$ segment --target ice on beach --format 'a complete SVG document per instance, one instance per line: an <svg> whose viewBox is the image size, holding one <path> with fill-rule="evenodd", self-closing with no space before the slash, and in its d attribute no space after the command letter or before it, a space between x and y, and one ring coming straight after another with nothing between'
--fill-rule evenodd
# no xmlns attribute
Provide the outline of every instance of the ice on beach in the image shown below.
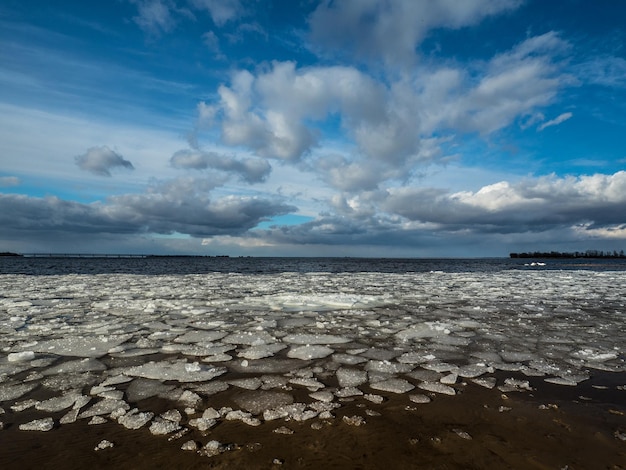
<svg viewBox="0 0 626 470"><path fill-rule="evenodd" d="M34 420L27 423L21 424L17 427L21 430L28 431L37 431L44 432L52 430L54 426L54 420L50 417L46 417L48 418L38 419Z"/></svg>
<svg viewBox="0 0 626 470"><path fill-rule="evenodd" d="M432 392L437 393L448 395L456 395L456 390L450 386L437 382L422 382L417 385L420 389Z"/></svg>
<svg viewBox="0 0 626 470"><path fill-rule="evenodd" d="M125 375L165 381L169 380L181 382L201 382L208 381L227 372L226 367L212 367L184 361L168 361L152 362L152 361L141 365L132 367L122 371Z"/></svg>
<svg viewBox="0 0 626 470"><path fill-rule="evenodd" d="M21 362L30 361L34 359L35 359L35 355L34 351L21 351L23 352L19 352L9 353L7 357L7 358L9 362Z"/></svg>
<svg viewBox="0 0 626 470"><path fill-rule="evenodd" d="M293 347L287 352L287 356L291 358L306 360L317 359L324 358L334 353L334 350L328 347L319 345L306 345L302 346Z"/></svg>
<svg viewBox="0 0 626 470"><path fill-rule="evenodd" d="M287 343L303 345L317 345L340 344L347 343L352 341L348 338L330 334L291 334L293 335L288 335L282 338L282 341Z"/></svg>
<svg viewBox="0 0 626 470"><path fill-rule="evenodd" d="M356 387L366 382L368 378L367 376L367 372L362 370L345 368L341 367L336 372L336 376L340 387Z"/></svg>
<svg viewBox="0 0 626 470"><path fill-rule="evenodd" d="M7 383L0 383L0 402L14 400L21 397L25 395L37 387L39 385L36 383L15 384Z"/></svg>
<svg viewBox="0 0 626 470"><path fill-rule="evenodd" d="M191 426L198 429L199 431L204 432L214 427L218 423L217 419L213 418L206 418L203 417L199 418L190 419L188 423Z"/></svg>
<svg viewBox="0 0 626 470"><path fill-rule="evenodd" d="M399 394L409 392L415 388L413 384L404 379L395 378L373 383L370 383L370 387L377 390L395 393Z"/></svg>
<svg viewBox="0 0 626 470"><path fill-rule="evenodd" d="M136 408L123 415L118 418L118 423L128 429L135 430L140 428L146 425L154 417L154 413L148 411L146 412L139 412Z"/></svg>
<svg viewBox="0 0 626 470"><path fill-rule="evenodd" d="M293 396L287 393L271 391L251 391L235 396L233 399L239 407L255 415L261 414L265 411L283 406L292 404L294 400Z"/></svg>
<svg viewBox="0 0 626 470"><path fill-rule="evenodd" d="M35 352L53 354L61 356L88 357L102 357L112 349L129 340L133 336L129 335L111 335L109 336L71 336L63 338L47 340L39 342L31 348Z"/></svg>
<svg viewBox="0 0 626 470"><path fill-rule="evenodd" d="M86 410L79 414L78 418L81 419L88 418L101 415L109 414L119 409L126 410L130 409L130 406L126 402L122 400L110 399L104 399L96 403Z"/></svg>
<svg viewBox="0 0 626 470"><path fill-rule="evenodd" d="M175 421L171 421L167 419L157 416L150 425L149 430L153 435L164 435L172 433L180 430L181 428L179 422Z"/></svg>

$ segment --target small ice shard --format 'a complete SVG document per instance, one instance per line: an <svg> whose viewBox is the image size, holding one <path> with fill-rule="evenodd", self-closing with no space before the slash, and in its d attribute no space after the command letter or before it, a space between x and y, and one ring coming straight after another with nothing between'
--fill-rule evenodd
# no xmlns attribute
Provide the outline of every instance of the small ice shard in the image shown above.
<svg viewBox="0 0 626 470"><path fill-rule="evenodd" d="M188 407L194 407L198 405L202 402L202 398L198 394L188 390L184 390L178 399L178 402Z"/></svg>
<svg viewBox="0 0 626 470"><path fill-rule="evenodd" d="M473 382L485 388L491 389L495 387L496 383L496 378L492 377L486 377L484 378L478 378L472 379L472 383Z"/></svg>
<svg viewBox="0 0 626 470"><path fill-rule="evenodd" d="M376 404L380 404L384 401L384 397L380 396L382 395L372 394L366 394L362 397L369 401Z"/></svg>
<svg viewBox="0 0 626 470"><path fill-rule="evenodd" d="M314 399L322 402L326 402L328 403L333 401L334 400L334 396L332 392L328 391L319 391L311 393L310 392L309 396Z"/></svg>
<svg viewBox="0 0 626 470"><path fill-rule="evenodd" d="M362 370L357 369L345 368L341 367L336 372L337 379L340 387L344 388L347 387L355 387L367 382L367 372Z"/></svg>
<svg viewBox="0 0 626 470"><path fill-rule="evenodd" d="M294 434L294 431L291 429L285 426L281 426L273 430L274 433L288 435Z"/></svg>
<svg viewBox="0 0 626 470"><path fill-rule="evenodd" d="M24 362L33 360L35 358L35 354L34 351L21 351L23 352L19 352L9 353L7 357L7 358L9 362Z"/></svg>
<svg viewBox="0 0 626 470"><path fill-rule="evenodd" d="M193 440L188 440L190 441L186 441L181 447L181 450L188 451L194 451L194 452L198 450L198 444Z"/></svg>
<svg viewBox="0 0 626 470"><path fill-rule="evenodd" d="M558 377L549 377L544 379L544 381L550 383L559 385L572 386L577 386L578 382L574 380L568 378Z"/></svg>
<svg viewBox="0 0 626 470"><path fill-rule="evenodd" d="M221 417L220 413L212 407L208 407L204 412L203 411L202 418L207 419L217 419Z"/></svg>
<svg viewBox="0 0 626 470"><path fill-rule="evenodd" d="M94 449L96 451L104 450L105 449L114 447L114 445L112 442L105 439L104 439L98 443Z"/></svg>
<svg viewBox="0 0 626 470"><path fill-rule="evenodd" d="M179 410L175 409L172 409L161 413L160 417L166 420L178 423L182 420L182 416Z"/></svg>
<svg viewBox="0 0 626 470"><path fill-rule="evenodd" d="M377 411L368 409L365 410L366 415L374 417L381 416L381 413Z"/></svg>
<svg viewBox="0 0 626 470"><path fill-rule="evenodd" d="M400 394L405 393L414 389L414 385L404 379L394 378L379 382L370 383L370 387L374 389L389 392Z"/></svg>
<svg viewBox="0 0 626 470"><path fill-rule="evenodd" d="M150 432L154 435L165 435L170 433L175 432L181 429L179 422L170 421L170 420L159 417L156 417L149 427Z"/></svg>
<svg viewBox="0 0 626 470"><path fill-rule="evenodd" d="M451 373L441 378L440 381L442 384L451 385L455 384L457 382L458 376L457 374L453 373Z"/></svg>
<svg viewBox="0 0 626 470"><path fill-rule="evenodd" d="M233 421L237 420L241 421L245 424L252 426L259 426L262 422L258 419L253 417L251 413L239 410L235 410L227 413L223 418L228 421Z"/></svg>
<svg viewBox="0 0 626 470"><path fill-rule="evenodd" d="M456 428L452 430L453 432L463 439L470 440L472 440L472 437L466 432L460 429L456 429Z"/></svg>
<svg viewBox="0 0 626 470"><path fill-rule="evenodd" d="M128 429L135 430L140 428L147 424L154 416L154 413L150 412L140 412L135 408L130 412L118 418L118 423Z"/></svg>
<svg viewBox="0 0 626 470"><path fill-rule="evenodd" d="M357 426L357 427L365 424L366 422L364 418L361 416L356 415L352 416L343 416L342 421L343 419L343 422L351 426Z"/></svg>
<svg viewBox="0 0 626 470"><path fill-rule="evenodd" d="M216 456L220 454L226 450L225 446L222 445L219 441L215 440L211 440L201 448L198 452L201 456L211 457Z"/></svg>
<svg viewBox="0 0 626 470"><path fill-rule="evenodd" d="M44 432L52 430L54 426L54 420L50 417L41 419L37 419L24 424L20 424L19 427L20 430L29 431L40 431Z"/></svg>
<svg viewBox="0 0 626 470"><path fill-rule="evenodd" d="M315 345L306 345L302 346L293 347L288 351L287 356L291 358L299 359L303 360L318 359L326 357L335 352L334 350L325 346Z"/></svg>
<svg viewBox="0 0 626 470"><path fill-rule="evenodd" d="M504 385L497 388L503 392L518 391L523 391L521 390L530 391L534 390L530 385L529 381L515 379L513 378L508 378L504 380Z"/></svg>
<svg viewBox="0 0 626 470"><path fill-rule="evenodd" d="M191 426L196 428L202 432L209 430L217 424L217 420L208 418L200 417L202 418L198 418L190 419L188 423Z"/></svg>
<svg viewBox="0 0 626 470"><path fill-rule="evenodd" d="M90 425L98 425L106 423L107 421L106 419L100 416L95 416L87 423Z"/></svg>
<svg viewBox="0 0 626 470"><path fill-rule="evenodd" d="M422 389L422 390L449 395L455 395L457 390L447 385L441 383L435 382L425 382L418 383L418 387Z"/></svg>
<svg viewBox="0 0 626 470"><path fill-rule="evenodd" d="M426 395L422 394L411 394L413 395L409 395L409 400L414 403L421 404L426 404L431 402L431 398Z"/></svg>

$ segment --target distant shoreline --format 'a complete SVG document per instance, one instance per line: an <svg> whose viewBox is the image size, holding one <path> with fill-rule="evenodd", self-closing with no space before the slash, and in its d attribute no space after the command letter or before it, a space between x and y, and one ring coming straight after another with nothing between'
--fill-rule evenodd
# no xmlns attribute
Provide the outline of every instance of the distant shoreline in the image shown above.
<svg viewBox="0 0 626 470"><path fill-rule="evenodd" d="M586 259L626 259L623 249L619 252L615 251L609 252L591 250L584 252L532 252L510 253L510 258L560 258L579 259L577 258Z"/></svg>

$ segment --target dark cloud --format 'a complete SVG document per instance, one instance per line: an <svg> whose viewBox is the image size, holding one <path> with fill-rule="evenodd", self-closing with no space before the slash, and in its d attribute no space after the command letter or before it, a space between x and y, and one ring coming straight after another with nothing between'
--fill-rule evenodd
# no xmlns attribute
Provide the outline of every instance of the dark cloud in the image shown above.
<svg viewBox="0 0 626 470"><path fill-rule="evenodd" d="M100 146L89 148L85 154L75 157L76 164L83 170L88 171L94 174L102 176L111 176L111 170L118 167L134 170L134 166L130 161L126 160L119 154L106 146Z"/></svg>
<svg viewBox="0 0 626 470"><path fill-rule="evenodd" d="M240 159L215 153L198 150L185 149L177 152L170 158L170 163L174 168L183 169L204 170L210 168L236 174L243 180L250 183L262 182L266 179L271 170L271 166L266 160L257 158L246 158Z"/></svg>
<svg viewBox="0 0 626 470"><path fill-rule="evenodd" d="M211 181L192 179L181 179L155 185L144 194L130 194L111 197L105 203L83 204L54 197L38 198L12 194L0 194L0 234L16 234L30 232L44 233L54 232L58 234L68 233L81 234L105 233L122 234L171 234L176 232L194 237L209 237L217 235L239 235L254 227L261 221L297 210L292 207L275 200L252 197L234 196L211 198L207 192L213 185Z"/></svg>

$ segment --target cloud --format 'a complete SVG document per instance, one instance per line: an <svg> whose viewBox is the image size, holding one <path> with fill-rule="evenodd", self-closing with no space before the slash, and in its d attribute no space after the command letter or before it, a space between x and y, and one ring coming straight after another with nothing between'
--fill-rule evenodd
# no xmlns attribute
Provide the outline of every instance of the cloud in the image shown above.
<svg viewBox="0 0 626 470"><path fill-rule="evenodd" d="M89 148L85 154L75 157L75 162L82 170L87 171L100 176L111 176L110 170L117 167L125 168L134 171L134 167L130 161L126 160L119 154L106 146Z"/></svg>
<svg viewBox="0 0 626 470"><path fill-rule="evenodd" d="M177 22L174 16L176 9L175 4L169 0L128 0L133 4L137 6L138 14L133 19L138 26L145 32L152 35L158 35L173 30Z"/></svg>
<svg viewBox="0 0 626 470"><path fill-rule="evenodd" d="M538 128L538 131L543 131L545 128L558 125L565 121L569 120L573 115L574 114L570 112L566 112L561 114L555 118L546 122L542 123Z"/></svg>
<svg viewBox="0 0 626 470"><path fill-rule="evenodd" d="M14 176L6 176L4 177L0 177L0 187L10 187L17 186L21 184L21 182L19 178Z"/></svg>
<svg viewBox="0 0 626 470"><path fill-rule="evenodd" d="M130 236L155 233L160 234L179 233L201 238L219 235L239 235L253 228L261 221L297 210L293 207L273 199L244 196L227 196L211 199L210 192L217 183L209 179L197 178L181 178L153 184L145 193L113 196L105 202L85 204L53 197L38 198L13 194L0 194L0 237L19 237L32 233L117 234Z"/></svg>
<svg viewBox="0 0 626 470"><path fill-rule="evenodd" d="M334 2L322 1L309 18L311 41L325 52L333 54L337 51L346 51L361 59L372 60L380 60L388 64L413 64L416 54L416 49L429 32L438 28L457 29L479 23L483 18L515 9L521 4L522 0L465 0L461 2L450 0L442 0L429 2L409 0L344 0Z"/></svg>
<svg viewBox="0 0 626 470"><path fill-rule="evenodd" d="M251 183L261 182L265 180L271 171L271 167L267 160L256 158L235 159L237 158L217 154L217 153L198 150L185 149L176 152L170 159L170 163L174 168L183 169L203 170L211 168L239 175L242 180Z"/></svg>
<svg viewBox="0 0 626 470"><path fill-rule="evenodd" d="M222 26L228 22L239 18L246 13L239 0L189 0L189 3L198 10L205 10L209 13L214 23L218 26Z"/></svg>

